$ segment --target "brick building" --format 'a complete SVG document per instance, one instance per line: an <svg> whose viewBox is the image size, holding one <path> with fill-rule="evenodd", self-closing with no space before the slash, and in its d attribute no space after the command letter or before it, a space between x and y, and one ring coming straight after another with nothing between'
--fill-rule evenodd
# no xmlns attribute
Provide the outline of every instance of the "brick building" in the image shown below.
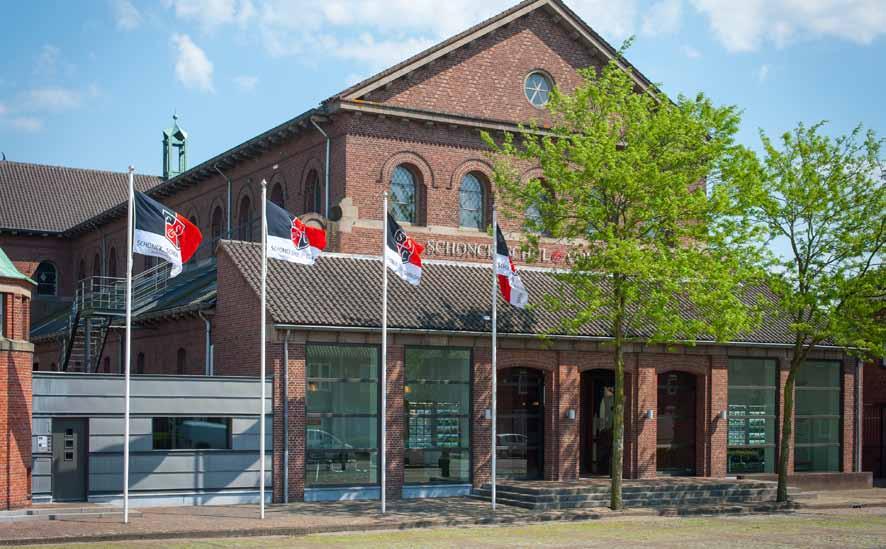
<svg viewBox="0 0 886 549"><path fill-rule="evenodd" d="M273 471L275 500L378 496L379 390L388 391L387 479L390 497L464 493L490 479L491 424L485 413L491 401L488 270L491 167L479 132L517 131L526 122L546 123L544 104L552 85L568 91L579 83L578 68L604 65L616 51L559 0L528 0L324 101L320 105L188 170L184 166L187 134L176 124L164 133L164 176L137 176L138 188L190 218L206 236L196 257L181 276L169 281L167 265L136 256L133 374L256 376L259 356L257 274L261 180L267 180L269 199L328 231L331 251L312 270L271 262L267 349L274 380ZM125 267L125 174L0 161L0 243L19 270L38 281L32 309L35 370L118 374L121 368L121 280ZM632 479L672 475L720 476L772 472L776 460L782 388L790 351L786 325L773 322L731 344L676 348L634 347L628 352L625 474ZM554 335L546 346L535 336L557 324L555 316L540 311L525 313L502 306L498 379L498 474L511 477L562 480L608 473L612 361L605 327L592 326L579 335ZM822 348L815 352L797 390L796 444L790 460L794 471L844 473L858 471L856 364L839 349ZM391 190L394 212L414 238L426 245L427 269L419 291L393 281L387 387L378 388L382 191ZM524 277L535 302L555 283L549 272L564 262L570 249L563 242L542 238L542 253ZM510 241L521 240L522 219L501 220ZM639 90L651 84L630 66ZM538 167L525 166L526 180L540 176Z"/></svg>
<svg viewBox="0 0 886 549"><path fill-rule="evenodd" d="M34 346L28 342L31 294L34 283L15 268L4 252L0 248L0 465L0 510L17 508L30 505L31 483L31 366Z"/></svg>

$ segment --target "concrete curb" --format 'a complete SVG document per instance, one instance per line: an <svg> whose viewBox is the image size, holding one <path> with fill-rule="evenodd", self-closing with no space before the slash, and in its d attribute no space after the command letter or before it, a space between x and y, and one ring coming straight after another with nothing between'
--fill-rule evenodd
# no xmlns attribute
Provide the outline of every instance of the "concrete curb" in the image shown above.
<svg viewBox="0 0 886 549"><path fill-rule="evenodd" d="M360 525L289 527L252 528L157 532L144 532L101 534L87 536L44 538L0 539L0 546L12 546L133 541L180 539L212 539L244 537L282 536L293 537L313 534L370 532L374 531L493 525L501 525L598 520L631 517L652 517L661 516L678 518L692 516L771 514L791 513L801 507L794 504L783 508L771 508L757 505L750 508L739 507L686 509L673 508L647 509L630 509L625 511L600 513L595 512L543 513L528 516L500 517L488 516L476 518L444 520L425 519L385 522ZM845 504L835 508L846 508Z"/></svg>

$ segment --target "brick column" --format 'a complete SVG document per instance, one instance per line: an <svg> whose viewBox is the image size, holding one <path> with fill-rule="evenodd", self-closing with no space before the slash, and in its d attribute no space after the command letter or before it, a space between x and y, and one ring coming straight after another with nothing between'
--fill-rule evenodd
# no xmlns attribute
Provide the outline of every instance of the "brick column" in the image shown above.
<svg viewBox="0 0 886 549"><path fill-rule="evenodd" d="M472 484L478 488L491 481L491 420L485 418L485 411L491 407L491 350L487 348L474 348L473 353L471 428L470 436L471 442Z"/></svg>
<svg viewBox="0 0 886 549"><path fill-rule="evenodd" d="M728 409L728 359L725 355L711 356L710 378L710 402L711 418L708 424L710 426L708 435L709 453L708 457L709 463L708 477L726 477L728 420L718 419L719 412Z"/></svg>
<svg viewBox="0 0 886 549"><path fill-rule="evenodd" d="M557 471L556 479L563 481L576 480L579 476L579 436L580 414L580 373L577 365L560 363L558 367L556 389L557 416L556 421L558 427L557 438ZM569 419L568 414L570 409L575 411L575 419Z"/></svg>
<svg viewBox="0 0 886 549"><path fill-rule="evenodd" d="M853 472L855 459L855 426L856 404L855 393L856 373L855 360L847 358L843 360L842 373L843 408L842 443L842 472Z"/></svg>
<svg viewBox="0 0 886 549"><path fill-rule="evenodd" d="M288 433L289 443L289 502L304 501L305 482L306 430L306 352L305 343L294 343L290 340L288 354L288 417L289 429Z"/></svg>
<svg viewBox="0 0 886 549"><path fill-rule="evenodd" d="M635 371L631 373L625 371L625 386L624 419L623 478L629 479L637 478L636 439L636 434L638 426L638 418L636 390L636 375ZM626 366L630 362L636 363L636 357L631 357L627 354L625 358Z"/></svg>
<svg viewBox="0 0 886 549"><path fill-rule="evenodd" d="M784 418L784 390L788 377L790 365L788 360L785 360L779 372L779 384L778 393L779 401L778 420L778 428L777 447L780 453L782 436L785 434L781 431ZM792 426L794 431L789 449L788 462L787 470L789 475L794 472L794 445L796 425L791 417ZM777 464L780 457L777 452L776 463L776 473L778 470ZM796 412L796 395L794 401L794 409Z"/></svg>
<svg viewBox="0 0 886 549"><path fill-rule="evenodd" d="M652 360L641 355L637 375L637 438L637 478L655 478L656 472L657 419L657 375L655 364ZM645 418L645 412L650 409L655 411L656 418L651 420Z"/></svg>
<svg viewBox="0 0 886 549"><path fill-rule="evenodd" d="M558 400L558 377L556 367L552 370L544 370L544 396L545 402L543 423L544 421L543 479L551 481L558 479L559 471L559 453L558 430L559 419Z"/></svg>
<svg viewBox="0 0 886 549"><path fill-rule="evenodd" d="M271 462L273 495L271 500L275 503L283 503L284 479L283 471L284 463L284 425L283 410L284 406L283 391L283 343L267 343L267 359L273 379L272 392L272 431L271 436L272 444L271 449L273 453Z"/></svg>
<svg viewBox="0 0 886 549"><path fill-rule="evenodd" d="M406 428L405 411L405 396L404 391L405 373L404 358L405 350L402 345L389 345L387 351L387 418L386 479L386 495L388 499L400 499L402 495L402 489L404 481L404 468Z"/></svg>

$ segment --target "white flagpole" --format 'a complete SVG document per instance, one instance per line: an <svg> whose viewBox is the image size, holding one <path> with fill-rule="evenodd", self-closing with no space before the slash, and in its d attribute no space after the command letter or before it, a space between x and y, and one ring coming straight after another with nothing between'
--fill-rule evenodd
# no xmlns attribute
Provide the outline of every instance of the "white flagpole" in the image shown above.
<svg viewBox="0 0 886 549"><path fill-rule="evenodd" d="M260 518L265 519L265 411L266 389L265 379L266 373L266 289L267 267L267 218L266 214L267 204L266 194L267 188L267 182L263 179L261 183L262 191L262 204L261 208L262 216L261 228L262 232L261 245L262 245L261 288L260 365L260 437Z"/></svg>
<svg viewBox="0 0 886 549"><path fill-rule="evenodd" d="M386 514L386 431L387 389L386 385L387 343L387 305L388 281L386 260L388 228L388 194L386 190L383 195L383 218L382 255L383 286L382 305L383 310L382 319L382 354L380 371L381 395L381 444L380 451L381 473L381 512Z"/></svg>
<svg viewBox="0 0 886 549"><path fill-rule="evenodd" d="M129 523L129 460L130 438L130 377L131 355L131 328L132 306L132 284L133 256L132 245L134 226L134 166L128 166L128 209L127 232L127 262L126 279L125 316L124 373L124 428L123 487L124 525Z"/></svg>
<svg viewBox="0 0 886 549"><path fill-rule="evenodd" d="M497 463L497 274L496 270L497 250L497 218L496 207L493 202L492 209L492 279L491 294L492 310L491 314L492 330L491 373L491 469L491 501L492 511L496 510L496 485Z"/></svg>

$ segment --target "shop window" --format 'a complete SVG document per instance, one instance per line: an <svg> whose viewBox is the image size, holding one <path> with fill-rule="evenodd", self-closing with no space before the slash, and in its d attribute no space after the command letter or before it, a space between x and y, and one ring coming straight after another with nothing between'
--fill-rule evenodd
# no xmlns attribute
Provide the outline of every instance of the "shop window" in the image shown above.
<svg viewBox="0 0 886 549"><path fill-rule="evenodd" d="M378 375L379 355L377 347L361 346L309 345L307 349L306 439L307 443L306 475L305 486L350 486L374 484L378 483L379 393Z"/></svg>
<svg viewBox="0 0 886 549"><path fill-rule="evenodd" d="M839 471L840 467L842 421L841 376L841 366L840 362L818 361L809 361L802 366L797 376L796 390L795 441L795 472L816 472Z"/></svg>
<svg viewBox="0 0 886 549"><path fill-rule="evenodd" d="M485 228L485 198L484 185L476 174L468 173L462 179L459 191L459 223L461 227L477 229L481 230Z"/></svg>
<svg viewBox="0 0 886 549"><path fill-rule="evenodd" d="M416 223L417 187L415 177L412 171L402 164L395 168L391 179L390 206L390 211L396 221L401 222Z"/></svg>
<svg viewBox="0 0 886 549"><path fill-rule="evenodd" d="M103 362L103 372L106 373L110 373L110 357L104 357Z"/></svg>
<svg viewBox="0 0 886 549"><path fill-rule="evenodd" d="M238 237L240 241L251 242L253 239L253 230L252 223L253 219L251 202L249 196L244 196L241 201L238 216Z"/></svg>
<svg viewBox="0 0 886 549"><path fill-rule="evenodd" d="M729 474L758 473L771 473L775 472L777 410L776 406L778 373L776 361L771 359L744 359L732 358L728 364L728 409L727 413L728 433L727 468Z"/></svg>
<svg viewBox="0 0 886 549"><path fill-rule="evenodd" d="M145 357L144 353L138 353L136 363L136 374L145 374Z"/></svg>
<svg viewBox="0 0 886 549"><path fill-rule="evenodd" d="M407 435L405 457L405 484L470 483L470 443L469 432L471 352L463 349L421 348L408 348L405 354L405 407Z"/></svg>
<svg viewBox="0 0 886 549"><path fill-rule="evenodd" d="M101 277L101 257L97 252L94 256L92 276L95 277Z"/></svg>
<svg viewBox="0 0 886 549"><path fill-rule="evenodd" d="M37 294L43 296L53 296L57 295L57 291L58 275L57 270L54 264L48 261L43 261L38 266L34 274L34 278L37 283Z"/></svg>
<svg viewBox="0 0 886 549"><path fill-rule="evenodd" d="M231 438L232 422L231 418L196 417L154 417L152 421L153 450L222 450L231 449Z"/></svg>
<svg viewBox="0 0 886 549"><path fill-rule="evenodd" d="M80 259L78 266L78 281L83 281L86 277L86 268L84 259Z"/></svg>
<svg viewBox="0 0 886 549"><path fill-rule="evenodd" d="M322 209L322 196L319 175L316 170L310 170L305 181L304 190L304 213L320 213Z"/></svg>

